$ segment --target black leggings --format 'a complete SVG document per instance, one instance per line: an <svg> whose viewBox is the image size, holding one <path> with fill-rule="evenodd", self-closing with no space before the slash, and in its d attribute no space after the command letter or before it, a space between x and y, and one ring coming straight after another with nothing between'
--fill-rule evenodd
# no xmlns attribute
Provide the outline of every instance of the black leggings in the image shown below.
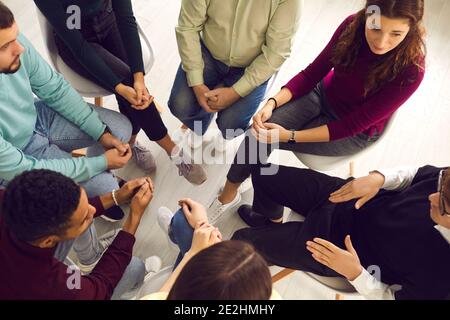
<svg viewBox="0 0 450 320"><path fill-rule="evenodd" d="M328 176L311 170L280 166L277 175L267 175L261 174L261 167L254 165L252 172L254 191L253 210L271 219L282 218L285 206L306 217L304 222L291 222L254 228L246 228L236 231L231 239L247 241L252 244L265 258L269 263L286 267L328 276L339 276L336 272L317 262L313 259L311 254L306 248L306 241L312 240L316 236L330 241L339 246L343 247L344 237L350 230L350 224L344 223L335 224L335 205L331 204L328 200L330 194L344 185L347 181L342 179Z"/></svg>
<svg viewBox="0 0 450 320"><path fill-rule="evenodd" d="M82 31L86 39L97 52L116 75L123 79L122 83L127 86L134 87L134 78L128 63L127 55L125 51L124 46L115 18L112 18L105 13L105 18L98 21L101 26L95 26L92 24L84 24ZM153 102L146 110L137 110L132 107L128 101L118 94L115 94L119 107L120 112L126 116L130 121L132 125L132 134L136 135L142 128L150 140L155 141L160 140L166 136L168 132ZM80 62L72 53L68 47L56 35L56 43L60 54L65 63L75 71L85 77L109 91L110 89L101 84Z"/></svg>

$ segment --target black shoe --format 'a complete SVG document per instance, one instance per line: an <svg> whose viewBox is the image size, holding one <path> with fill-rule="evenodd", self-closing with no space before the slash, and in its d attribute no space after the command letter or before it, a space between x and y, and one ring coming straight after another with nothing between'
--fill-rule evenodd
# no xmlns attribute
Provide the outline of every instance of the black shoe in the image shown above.
<svg viewBox="0 0 450 320"><path fill-rule="evenodd" d="M256 227L267 226L272 224L276 224L269 219L263 215L257 213L252 210L252 206L248 205L243 205L239 207L238 212L239 215L244 222L251 227Z"/></svg>
<svg viewBox="0 0 450 320"><path fill-rule="evenodd" d="M101 217L105 220L109 221L110 222L116 222L121 220L124 218L124 214L121 208L116 206L106 210L106 211Z"/></svg>

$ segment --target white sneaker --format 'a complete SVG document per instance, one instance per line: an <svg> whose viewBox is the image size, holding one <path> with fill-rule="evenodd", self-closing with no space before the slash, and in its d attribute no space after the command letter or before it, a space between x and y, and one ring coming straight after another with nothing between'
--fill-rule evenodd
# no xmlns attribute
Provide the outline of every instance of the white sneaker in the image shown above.
<svg viewBox="0 0 450 320"><path fill-rule="evenodd" d="M202 146L204 147L212 142L215 138L218 131L219 133L221 132L217 129L211 129L211 128L207 130L203 136L200 136L194 133L195 132L189 129L187 133L185 135L186 145L192 149L197 149L201 147Z"/></svg>
<svg viewBox="0 0 450 320"><path fill-rule="evenodd" d="M99 247L102 253L99 256L96 261L90 264L86 265L80 262L79 261L78 265L83 275L84 274L89 274L95 267L103 255L104 253L112 243L117 235L121 230L120 228L118 229L112 230L108 232L103 235L98 239L99 245Z"/></svg>
<svg viewBox="0 0 450 320"><path fill-rule="evenodd" d="M232 139L224 139L221 132L219 131L214 138L214 147L217 152L223 153L227 151L231 152L234 154L236 153L239 146L239 141L241 140L236 138Z"/></svg>
<svg viewBox="0 0 450 320"><path fill-rule="evenodd" d="M215 199L209 207L208 210L208 219L210 224L214 225L226 216L225 213L227 213L231 212L231 209L237 206L241 201L241 194L238 189L236 196L230 203L226 204L222 204L217 197Z"/></svg>
<svg viewBox="0 0 450 320"><path fill-rule="evenodd" d="M182 145L185 141L187 138L187 133L191 130L187 129L183 129L182 127L179 127L179 128L172 132L171 135L172 140L178 145Z"/></svg>
<svg viewBox="0 0 450 320"><path fill-rule="evenodd" d="M157 256L151 256L147 258L146 258L144 262L146 271L146 275L144 279L144 283L146 281L161 269L162 264L162 260Z"/></svg>
<svg viewBox="0 0 450 320"><path fill-rule="evenodd" d="M167 238L169 246L170 247L176 250L178 250L178 246L174 243L173 243L168 234L169 232L169 227L173 218L174 214L169 208L165 207L160 207L158 210L157 216L157 220L159 225L163 231Z"/></svg>

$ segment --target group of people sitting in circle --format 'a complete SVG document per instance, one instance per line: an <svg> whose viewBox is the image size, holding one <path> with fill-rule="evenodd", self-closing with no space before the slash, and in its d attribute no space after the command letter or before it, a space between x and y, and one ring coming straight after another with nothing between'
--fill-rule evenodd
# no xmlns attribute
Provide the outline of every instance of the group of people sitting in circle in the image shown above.
<svg viewBox="0 0 450 320"><path fill-rule="evenodd" d="M269 266L275 265L332 277L345 277L365 299L447 299L450 292L450 169L427 166L376 170L361 178L341 179L311 170L276 165L276 174L265 174L269 155L275 148L320 156L350 156L360 152L379 140L388 121L419 87L425 75L424 0L367 0L363 9L346 18L337 28L328 44L312 63L294 77L261 107L269 81L290 55L301 17L302 0L256 0L234 1L210 0L182 0L176 35L181 61L167 106L183 126L176 132L189 140L206 135L214 117L220 132L215 138L216 150L227 150L238 132L245 134L223 187L212 203L203 205L189 198L179 200L180 209L174 213L163 207L158 212L158 222L180 252L169 278L156 291L145 290L161 263L155 256L143 261L133 255L135 234L152 198L157 195L150 177L157 165L149 149L136 141L140 130L164 149L181 176L194 185L202 185L208 178L202 165L193 161L189 147L170 136L144 80L145 73L140 36L130 0L33 0L53 28L59 56L73 70L116 95L120 113L87 103L60 74L53 70L21 32L9 7L0 3L0 299L226 299L265 300L282 298L273 288ZM236 231L230 239L224 239L216 224L241 203L242 183L250 177L254 190L253 204L240 205L236 212L249 227ZM120 182L110 170L123 168L131 160L146 173L143 178ZM93 220L100 217L109 221L123 221L123 225L98 237ZM68 6L80 7L81 29L67 27ZM285 207L305 217L303 221L282 222ZM73 157L71 151L87 147L87 157ZM381 271L377 277L368 272L375 266ZM76 264L69 257L70 251L77 256ZM257 162L250 160L257 153Z"/></svg>

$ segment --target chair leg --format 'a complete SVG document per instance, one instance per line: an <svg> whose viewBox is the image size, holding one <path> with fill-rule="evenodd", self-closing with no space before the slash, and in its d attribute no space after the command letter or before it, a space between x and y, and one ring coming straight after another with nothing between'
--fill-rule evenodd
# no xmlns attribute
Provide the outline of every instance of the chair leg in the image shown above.
<svg viewBox="0 0 450 320"><path fill-rule="evenodd" d="M297 270L286 268L285 268L273 276L272 277L272 283L275 283L280 280L288 276Z"/></svg>
<svg viewBox="0 0 450 320"><path fill-rule="evenodd" d="M96 97L95 100L95 105L102 107L103 107L103 97Z"/></svg>
<svg viewBox="0 0 450 320"><path fill-rule="evenodd" d="M354 177L355 171L355 162L353 161L352 160L349 164L349 175L350 177Z"/></svg>

